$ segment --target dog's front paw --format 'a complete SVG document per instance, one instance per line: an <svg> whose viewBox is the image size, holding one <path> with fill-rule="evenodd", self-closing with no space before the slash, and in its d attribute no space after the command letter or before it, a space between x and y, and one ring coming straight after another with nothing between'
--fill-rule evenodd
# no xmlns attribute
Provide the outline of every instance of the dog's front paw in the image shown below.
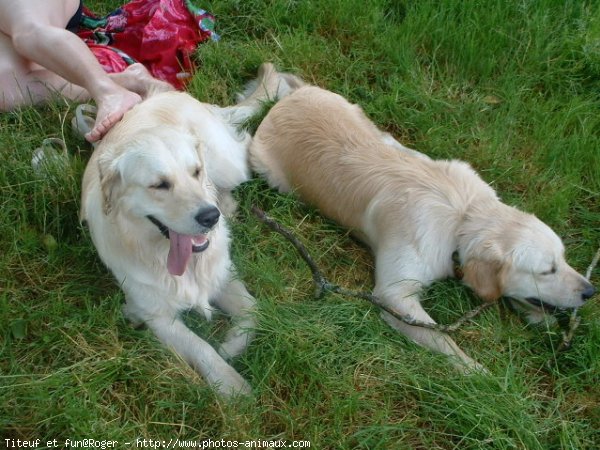
<svg viewBox="0 0 600 450"><path fill-rule="evenodd" d="M144 319L135 311L135 308L132 308L130 304L126 303L122 305L122 311L123 315L130 323L133 328L141 328L145 323Z"/></svg>
<svg viewBox="0 0 600 450"><path fill-rule="evenodd" d="M209 380L217 392L221 395L228 398L241 395L248 396L252 395L252 389L249 383L234 369L230 365L229 368L219 373L217 379Z"/></svg>
<svg viewBox="0 0 600 450"><path fill-rule="evenodd" d="M242 354L254 337L254 333L250 331L236 329L238 330L231 330L226 337L225 341L220 346L218 350L219 355L226 360L230 360Z"/></svg>
<svg viewBox="0 0 600 450"><path fill-rule="evenodd" d="M456 361L455 366L458 371L465 375L489 375L491 374L487 368L481 364L472 359L469 361L464 361L460 360Z"/></svg>

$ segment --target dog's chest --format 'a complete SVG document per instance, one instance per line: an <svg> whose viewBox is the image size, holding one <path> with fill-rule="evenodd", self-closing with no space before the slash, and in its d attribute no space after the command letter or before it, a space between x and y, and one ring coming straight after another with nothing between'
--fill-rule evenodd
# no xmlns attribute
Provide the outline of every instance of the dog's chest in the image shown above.
<svg viewBox="0 0 600 450"><path fill-rule="evenodd" d="M184 278L178 281L174 294L167 297L167 300L174 309L178 312L192 309L203 312L207 319L211 317L209 300L214 297L219 287L217 283L199 284L197 280Z"/></svg>
<svg viewBox="0 0 600 450"><path fill-rule="evenodd" d="M216 258L210 258L206 259L201 255L196 256L190 261L189 266L184 274L179 277L174 277L174 295L169 296L169 302L179 311L191 309L202 310L208 320L210 318L212 309L210 305L211 300L219 296L229 279L229 259L226 254Z"/></svg>

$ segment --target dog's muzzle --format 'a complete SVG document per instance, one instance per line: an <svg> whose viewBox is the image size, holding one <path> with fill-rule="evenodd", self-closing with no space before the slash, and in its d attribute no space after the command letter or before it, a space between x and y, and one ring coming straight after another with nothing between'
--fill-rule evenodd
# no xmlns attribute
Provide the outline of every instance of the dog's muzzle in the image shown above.
<svg viewBox="0 0 600 450"><path fill-rule="evenodd" d="M165 238L170 239L169 232L169 228L153 216L149 215L148 214L147 218L157 227L160 232ZM206 250L210 243L208 239L206 239L201 243L197 243L192 240L192 253L200 253Z"/></svg>
<svg viewBox="0 0 600 450"><path fill-rule="evenodd" d="M568 309L573 309L575 308L570 308L558 307L554 305L549 304L539 299L531 297L524 299L532 305L542 309L546 312L551 313L556 313L563 312Z"/></svg>
<svg viewBox="0 0 600 450"><path fill-rule="evenodd" d="M168 239L169 238L169 234L168 229L164 224L154 217L150 215L149 215L147 216L146 216L159 230L164 237Z"/></svg>

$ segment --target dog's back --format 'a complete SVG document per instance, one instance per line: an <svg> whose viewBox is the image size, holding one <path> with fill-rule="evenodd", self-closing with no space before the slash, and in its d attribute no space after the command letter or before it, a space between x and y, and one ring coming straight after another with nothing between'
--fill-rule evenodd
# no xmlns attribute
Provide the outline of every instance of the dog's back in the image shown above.
<svg viewBox="0 0 600 450"><path fill-rule="evenodd" d="M384 147L379 141L379 131L368 121L359 107L352 105L338 95L313 86L301 88L275 105L260 125L251 146L251 158L253 167L271 183L282 191L295 191L306 201L320 208L324 214L348 226L357 228L356 217L349 210L364 210L377 189L375 185L362 186L360 172L367 159L371 160L372 153L381 154L370 147Z"/></svg>
<svg viewBox="0 0 600 450"><path fill-rule="evenodd" d="M385 142L381 133L358 106L351 104L341 96L317 87L310 86L301 88L275 105L258 128L250 150L252 166L260 174L266 177L271 185L283 191L294 191L304 200L316 206L326 215L344 225L356 229L365 228L364 217L373 201L383 202L390 208L400 211L407 196L418 203L421 193L431 203L437 193L441 204L457 210L469 202L469 196L478 193L495 198L495 194L466 163L455 161L433 161L428 158L401 151ZM440 193L439 185L449 187Z"/></svg>

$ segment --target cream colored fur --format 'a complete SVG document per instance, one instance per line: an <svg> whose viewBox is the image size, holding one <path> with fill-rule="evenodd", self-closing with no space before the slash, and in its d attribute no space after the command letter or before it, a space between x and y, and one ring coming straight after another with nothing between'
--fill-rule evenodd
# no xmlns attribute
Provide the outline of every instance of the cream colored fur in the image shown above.
<svg viewBox="0 0 600 450"><path fill-rule="evenodd" d="M453 276L452 254L457 250L464 269L464 282L486 301L493 301L502 296L513 297L527 311L531 319L540 320L541 310L526 300L531 297L560 308L580 307L593 292L592 286L565 261L562 242L551 229L535 217L502 203L489 185L485 183L467 163L455 160L435 161L423 154L406 148L376 128L359 108L338 95L316 87L309 86L300 88L274 106L258 128L250 149L252 167L283 192L292 191L305 201L317 207L325 215L355 231L372 249L376 262L376 295L398 314L426 322L434 322L419 303L419 292L434 281ZM383 312L383 317L390 325L421 345L451 356L463 367L476 368L481 367L463 352L448 335L428 329L408 325Z"/></svg>
<svg viewBox="0 0 600 450"><path fill-rule="evenodd" d="M274 68L264 64L252 89L239 105L226 108L201 103L185 93L175 92L157 93L133 108L99 143L88 164L83 179L81 217L89 227L92 239L102 260L112 272L125 293L124 314L136 325L145 323L163 343L177 352L212 385L222 394L250 393L250 386L226 360L243 352L253 334L255 301L237 277L229 255L230 238L226 219L222 214L214 225L199 222L199 215L216 207L223 213L230 213L235 206L229 191L248 179L247 150L251 138L247 132L239 132L235 126L258 110L262 101L286 90L286 84L267 85L263 80ZM182 310L195 309L209 320L215 307L230 315L233 324L223 343L217 350L187 328L178 316ZM171 275L167 269L170 242L150 220L150 215L171 231L184 235L202 235L209 239L208 248L200 253L193 253L181 276Z"/></svg>

